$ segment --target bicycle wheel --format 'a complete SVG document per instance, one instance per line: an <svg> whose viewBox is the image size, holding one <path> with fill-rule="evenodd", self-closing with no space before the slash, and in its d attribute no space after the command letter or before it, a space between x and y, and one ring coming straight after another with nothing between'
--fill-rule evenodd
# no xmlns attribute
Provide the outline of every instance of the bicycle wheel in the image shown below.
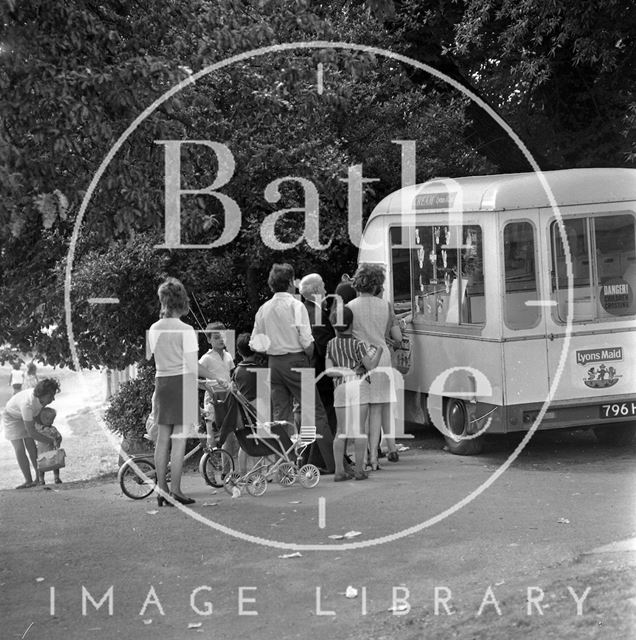
<svg viewBox="0 0 636 640"><path fill-rule="evenodd" d="M127 497L137 501L146 498L153 492L155 486L156 476L154 463L148 459L142 458L134 459L130 457L120 468L118 474L118 479L121 490Z"/></svg>
<svg viewBox="0 0 636 640"><path fill-rule="evenodd" d="M217 488L224 487L224 481L226 476L234 471L234 462L232 456L226 451L222 449L215 449L211 451L206 451L200 461L199 470L207 485Z"/></svg>

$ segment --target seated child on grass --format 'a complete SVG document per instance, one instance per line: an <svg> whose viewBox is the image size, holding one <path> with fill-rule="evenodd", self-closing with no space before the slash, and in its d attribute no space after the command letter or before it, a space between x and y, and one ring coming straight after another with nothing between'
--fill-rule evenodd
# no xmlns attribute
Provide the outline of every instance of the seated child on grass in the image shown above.
<svg viewBox="0 0 636 640"><path fill-rule="evenodd" d="M55 438L55 444L53 445L37 441L37 450L38 458L43 452L51 451L59 447L62 440L62 436L53 424L56 416L56 410L50 407L43 407L35 420L35 428L42 434L50 438ZM59 469L53 469L54 481L57 484L63 483L61 482ZM45 485L45 472L38 471L38 482Z"/></svg>

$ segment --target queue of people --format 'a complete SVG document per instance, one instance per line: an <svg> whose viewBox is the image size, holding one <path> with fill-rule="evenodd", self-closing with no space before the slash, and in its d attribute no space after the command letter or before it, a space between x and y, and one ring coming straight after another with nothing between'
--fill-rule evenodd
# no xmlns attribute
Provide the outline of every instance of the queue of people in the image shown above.
<svg viewBox="0 0 636 640"><path fill-rule="evenodd" d="M378 453L383 429L390 462L400 459L391 435L392 405L397 400L387 376L391 376L389 343L401 340L400 329L390 304L381 298L385 270L380 265L362 264L352 278L343 278L333 296L327 296L324 281L318 273L309 274L300 280L301 301L295 295L295 272L290 264L273 264L267 281L273 296L258 309L251 333L242 334L236 344L241 360L237 367L224 342L225 325L219 322L209 323L204 332L211 348L199 359L195 329L181 319L190 311L187 290L177 278L167 278L157 289L161 317L148 330L148 356L154 356L156 372L151 414L156 427L155 462L157 478L157 503L159 507L196 502L182 492L181 483L186 440L193 425L198 425L198 392L202 379L206 380L206 408L219 427L226 419L227 404L218 400L233 382L248 400L257 404L255 367L267 363L272 421L315 426L317 438L306 459L338 482L350 479L364 480L368 470L379 470ZM55 414L44 410L60 390L55 379L37 380L35 369L28 372L35 385L22 388L25 378L14 372L14 393L3 413L5 437L11 441L25 482L17 488L27 488L45 480L37 465L38 446L43 451L60 446L60 435L51 425ZM240 457L237 440L231 432L224 439L224 445L234 457ZM347 454L347 441L352 442L355 468ZM170 459L170 487L167 471ZM53 476L60 483L59 471ZM38 429L35 422L44 420Z"/></svg>
<svg viewBox="0 0 636 640"><path fill-rule="evenodd" d="M390 304L381 298L385 274L381 265L362 264L351 279L343 279L330 300L321 275L313 273L301 278L299 285L302 301L296 297L295 272L291 265L284 263L272 265L267 281L273 296L257 310L251 334L242 334L237 342L239 354L247 364L264 364L256 358L266 358L272 420L280 423L315 426L317 437L306 461L317 465L322 474L332 474L336 482L367 479L367 470L379 471L378 455L383 430L390 462L399 460L392 434L392 405L396 400L393 386L387 378L391 373L389 344L402 338L398 324ZM197 343L194 329L180 320L188 311L188 296L179 280L170 277L158 289L162 317L149 330L149 348L155 359L157 372L152 411L160 430L155 452L159 507L172 504L168 497L187 505L195 501L182 494L180 484L184 453L186 424L195 424L197 376L205 378L205 408L218 427L237 418L226 413L237 410L235 403L226 403L224 393L233 378L249 402L256 402L256 378L253 368L235 364L224 343L224 325L219 322L210 323L204 330L211 349L197 361ZM223 446L244 466L234 434L225 429L222 436ZM347 441L353 441L354 468L347 454ZM166 479L168 456L171 461L171 486L169 491ZM307 392L308 378L313 388ZM208 430L209 442L214 435Z"/></svg>
<svg viewBox="0 0 636 640"><path fill-rule="evenodd" d="M362 264L353 277L340 283L334 296L328 297L320 274L308 274L298 283L302 301L296 296L295 273L290 264L274 264L267 280L273 296L256 311L252 333L239 335L237 350L246 363L258 366L266 358L272 421L294 425L315 425L317 438L305 461L314 463L325 476L332 474L336 482L352 479L365 480L367 472L379 470L378 455L381 436L384 430L389 462L397 462L399 457L392 437L392 404L397 400L387 377L391 375L390 343L402 339L391 305L381 298L385 270L379 265ZM211 348L196 364L193 358L190 368L179 372L193 381L197 374L206 378L206 408L218 427L237 418L234 414L228 418L227 411L236 411L235 404L226 402L223 392L231 378L251 403L257 403L254 368L235 364L223 341L224 325L217 322L207 325L205 333ZM197 403L163 389L165 348L173 358L194 352L193 328L189 327L182 341L181 351L176 351L174 342L156 343L150 346L157 362L156 415L166 437L158 442L156 456L160 507L168 503L162 494L168 491L162 469L167 464L166 441L182 433L183 427L172 420L194 421L195 417L188 414ZM181 445L171 451L172 494L187 505L192 502L181 494L179 483L183 455ZM185 289L181 289L182 305L175 310L170 308L161 291L159 295L165 318L174 318L169 327L156 322L151 329L152 336L163 329L175 330L174 314L184 315L187 310ZM231 430L225 429L222 437L223 445L245 467ZM351 444L355 467L348 455L347 442ZM171 411L159 409L167 402ZM172 287L183 286L172 278ZM208 430L208 441L212 442L213 432ZM184 380L179 378L178 385L184 388Z"/></svg>

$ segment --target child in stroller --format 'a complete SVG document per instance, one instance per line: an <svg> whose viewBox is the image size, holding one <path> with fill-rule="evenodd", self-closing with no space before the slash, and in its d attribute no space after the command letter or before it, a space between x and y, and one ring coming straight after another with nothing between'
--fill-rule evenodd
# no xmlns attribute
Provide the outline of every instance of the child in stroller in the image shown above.
<svg viewBox="0 0 636 640"><path fill-rule="evenodd" d="M266 490L270 479L276 478L281 485L290 486L298 480L303 487L311 488L317 485L320 479L320 473L316 465L299 463L306 448L314 442L318 436L315 427L302 427L294 443L286 431L287 422L258 422L255 410L233 383L230 388L226 414L219 437L218 446L222 445L229 433L235 433L241 448L249 456L257 459L254 465L245 473L235 472L226 476L224 487L234 497L238 497L245 488L250 495L261 496ZM272 456L275 461L271 462Z"/></svg>

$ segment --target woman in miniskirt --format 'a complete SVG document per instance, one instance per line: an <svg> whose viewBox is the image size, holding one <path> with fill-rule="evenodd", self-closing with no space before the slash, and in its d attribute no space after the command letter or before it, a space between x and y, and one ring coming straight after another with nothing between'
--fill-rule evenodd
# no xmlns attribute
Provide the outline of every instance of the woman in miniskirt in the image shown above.
<svg viewBox="0 0 636 640"><path fill-rule="evenodd" d="M153 400L153 415L158 428L158 433L155 448L155 462L157 478L157 506L172 506L175 501L185 504L193 504L195 500L184 495L181 489L181 481L187 434L193 425L198 424L198 406L197 373L203 377L211 377L210 371L198 364L198 341L193 327L183 322L180 318L189 312L189 303L187 293L182 283L174 278L168 278L158 287L158 295L161 306L161 319L151 326L148 333L148 347L155 359L156 373ZM170 459L171 477L170 491L167 482L167 471L168 459Z"/></svg>

